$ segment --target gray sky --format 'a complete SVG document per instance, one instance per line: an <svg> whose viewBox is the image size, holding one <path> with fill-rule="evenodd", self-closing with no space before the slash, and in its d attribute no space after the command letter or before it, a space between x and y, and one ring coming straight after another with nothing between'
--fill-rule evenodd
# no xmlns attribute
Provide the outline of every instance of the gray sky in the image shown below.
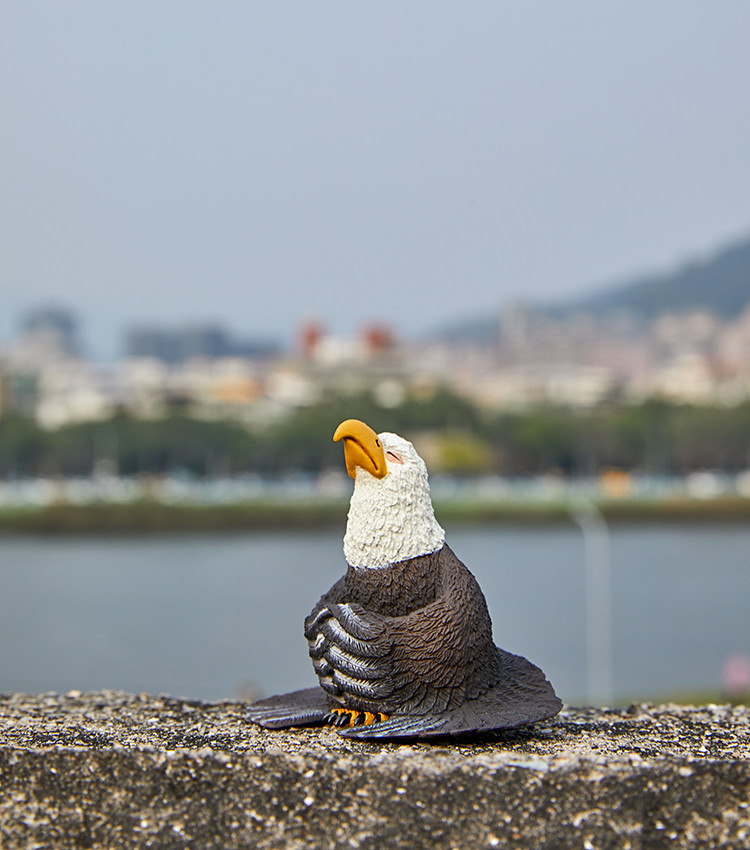
<svg viewBox="0 0 750 850"><path fill-rule="evenodd" d="M0 12L0 339L6 341L25 309L50 302L68 304L81 315L83 336L97 354L115 354L127 323L219 320L238 335L290 337L302 319L316 317L337 333L352 333L371 318L388 321L404 335L415 335L457 318L487 314L514 298L546 299L575 293L643 271L664 269L750 232L750 110L748 106L750 1L640 0L425 2L255 2L8 0Z"/></svg>

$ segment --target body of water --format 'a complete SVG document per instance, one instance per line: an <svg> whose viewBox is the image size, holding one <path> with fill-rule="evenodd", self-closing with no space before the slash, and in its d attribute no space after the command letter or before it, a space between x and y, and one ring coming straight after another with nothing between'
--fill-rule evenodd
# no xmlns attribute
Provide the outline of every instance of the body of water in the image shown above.
<svg viewBox="0 0 750 850"><path fill-rule="evenodd" d="M340 532L131 538L0 538L0 692L112 688L213 700L232 697L253 687L265 695L315 684L301 622L322 593L345 571ZM750 653L750 528L744 527L616 527L611 531L614 691L618 699L645 697L720 686L722 666L730 653ZM467 528L447 528L449 544L477 577L485 593L492 616L496 643L541 665L565 701L583 702L586 692L583 539L577 527L522 528Z"/></svg>

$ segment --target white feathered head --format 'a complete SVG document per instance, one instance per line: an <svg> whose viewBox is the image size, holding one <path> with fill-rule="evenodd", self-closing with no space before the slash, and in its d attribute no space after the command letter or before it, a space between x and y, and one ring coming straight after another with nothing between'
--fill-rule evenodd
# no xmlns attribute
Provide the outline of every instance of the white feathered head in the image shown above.
<svg viewBox="0 0 750 850"><path fill-rule="evenodd" d="M382 568L398 562L437 551L444 545L445 534L435 518L431 501L426 465L411 443L398 435L388 432L377 434L362 421L351 419L341 423L334 434L334 440L344 440L345 456L348 473L355 481L344 541L344 553L348 564L358 568Z"/></svg>

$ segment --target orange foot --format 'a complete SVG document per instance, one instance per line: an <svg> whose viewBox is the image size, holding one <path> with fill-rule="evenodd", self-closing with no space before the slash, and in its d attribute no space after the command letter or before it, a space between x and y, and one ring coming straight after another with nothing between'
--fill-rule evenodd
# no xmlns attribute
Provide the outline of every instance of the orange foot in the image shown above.
<svg viewBox="0 0 750 850"><path fill-rule="evenodd" d="M390 716L381 712L374 713L366 711L361 711L353 709L335 708L323 719L326 723L341 727L346 726L369 725L387 720Z"/></svg>

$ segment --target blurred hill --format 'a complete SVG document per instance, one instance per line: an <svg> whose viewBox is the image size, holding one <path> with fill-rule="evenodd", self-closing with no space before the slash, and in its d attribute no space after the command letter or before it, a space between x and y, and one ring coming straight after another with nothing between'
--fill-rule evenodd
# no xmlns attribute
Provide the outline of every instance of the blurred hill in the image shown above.
<svg viewBox="0 0 750 850"><path fill-rule="evenodd" d="M644 276L627 283L563 305L562 312L584 312L599 316L618 311L625 310L644 320L650 320L665 312L705 308L724 318L731 318L739 314L750 301L750 236L742 241L724 247L706 259L690 261L679 269L669 273Z"/></svg>
<svg viewBox="0 0 750 850"><path fill-rule="evenodd" d="M536 310L561 318L578 313L584 313L602 319L615 314L628 314L635 319L648 322L666 312L682 312L704 307L722 318L728 319L737 316L750 302L750 235L744 239L725 246L705 258L691 260L675 270L663 273L645 274L619 284L599 287L593 294L553 304L530 305ZM488 341L496 337L499 331L497 317L486 317L460 320L442 329L440 336L450 339L470 339L476 341Z"/></svg>

